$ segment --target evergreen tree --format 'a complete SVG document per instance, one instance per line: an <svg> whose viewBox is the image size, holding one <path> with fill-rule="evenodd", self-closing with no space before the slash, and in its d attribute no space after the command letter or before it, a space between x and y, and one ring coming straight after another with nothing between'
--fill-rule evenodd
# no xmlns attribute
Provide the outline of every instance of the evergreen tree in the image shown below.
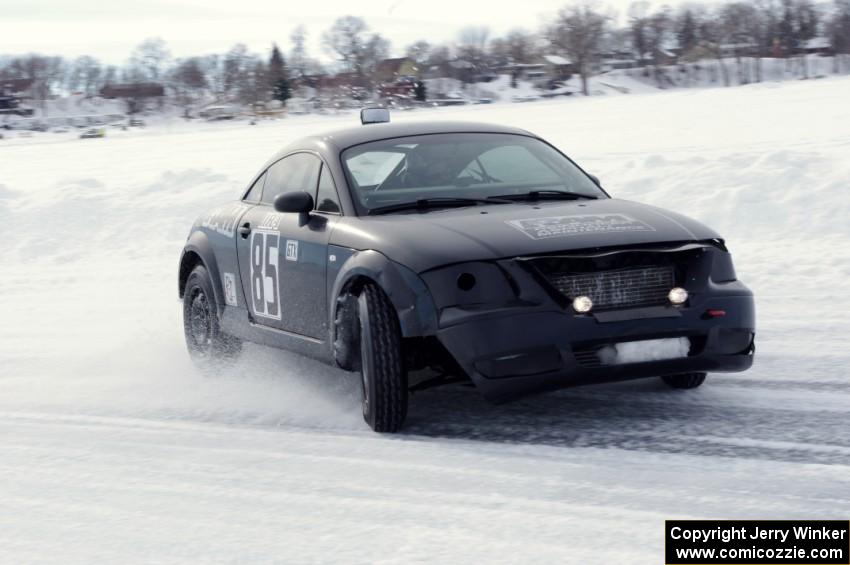
<svg viewBox="0 0 850 565"><path fill-rule="evenodd" d="M798 40L794 23L794 5L793 0L783 0L783 9L782 16L778 25L778 32L780 44L783 51L784 56L791 56L798 46Z"/></svg>
<svg viewBox="0 0 850 565"><path fill-rule="evenodd" d="M272 88L272 93L273 99L280 101L285 105L287 100L292 97L291 86L285 60L278 46L274 43L269 64L268 73L270 84Z"/></svg>
<svg viewBox="0 0 850 565"><path fill-rule="evenodd" d="M680 47L683 53L688 53L697 45L697 27L693 13L690 9L686 9L682 17L680 27L677 34Z"/></svg>

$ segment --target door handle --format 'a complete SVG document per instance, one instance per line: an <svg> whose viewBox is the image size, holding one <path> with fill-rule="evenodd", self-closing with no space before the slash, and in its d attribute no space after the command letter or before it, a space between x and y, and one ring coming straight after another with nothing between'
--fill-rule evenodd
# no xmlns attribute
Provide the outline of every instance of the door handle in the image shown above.
<svg viewBox="0 0 850 565"><path fill-rule="evenodd" d="M247 222L238 228L238 232L243 239L247 239L251 232L251 227L249 222Z"/></svg>

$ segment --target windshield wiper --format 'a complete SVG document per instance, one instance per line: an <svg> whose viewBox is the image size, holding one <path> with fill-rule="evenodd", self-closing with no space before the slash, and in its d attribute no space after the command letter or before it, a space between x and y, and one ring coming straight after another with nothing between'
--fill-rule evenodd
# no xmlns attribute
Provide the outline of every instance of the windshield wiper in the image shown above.
<svg viewBox="0 0 850 565"><path fill-rule="evenodd" d="M498 195L490 198L505 200L525 200L534 201L544 199L564 199L568 200L583 199L599 199L595 196L576 192L548 189L546 190L536 190L525 193Z"/></svg>
<svg viewBox="0 0 850 565"><path fill-rule="evenodd" d="M417 209L422 210L441 207L464 206L475 204L509 204L514 202L506 198L496 197L481 198L461 197L431 197L429 198L423 198L412 201L382 206L371 209L368 213L370 215L378 215L398 211L413 209Z"/></svg>

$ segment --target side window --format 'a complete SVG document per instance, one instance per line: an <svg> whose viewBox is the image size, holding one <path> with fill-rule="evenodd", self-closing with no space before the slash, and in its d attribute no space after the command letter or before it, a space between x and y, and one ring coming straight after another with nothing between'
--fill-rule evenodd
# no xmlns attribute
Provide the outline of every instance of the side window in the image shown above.
<svg viewBox="0 0 850 565"><path fill-rule="evenodd" d="M272 165L267 172L266 179L261 201L268 204L273 204L275 198L282 193L302 190L314 195L316 189L321 162L316 156L306 153L297 153L281 160Z"/></svg>
<svg viewBox="0 0 850 565"><path fill-rule="evenodd" d="M316 201L316 210L321 212L338 213L341 211L338 200L337 192L330 173L327 167L323 165L318 186Z"/></svg>
<svg viewBox="0 0 850 565"><path fill-rule="evenodd" d="M247 202L259 202L262 193L264 181L266 177L265 171L254 183L251 188L245 196L243 200Z"/></svg>

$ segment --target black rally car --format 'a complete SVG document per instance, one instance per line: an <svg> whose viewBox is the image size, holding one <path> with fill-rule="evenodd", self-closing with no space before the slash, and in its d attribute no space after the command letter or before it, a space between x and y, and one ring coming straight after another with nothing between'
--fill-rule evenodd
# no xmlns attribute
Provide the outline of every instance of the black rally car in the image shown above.
<svg viewBox="0 0 850 565"><path fill-rule="evenodd" d="M488 399L501 402L528 393L576 385L657 376L676 389L700 386L708 371L744 371L753 363L755 321L752 292L736 278L730 254L717 232L691 219L659 208L609 197L596 180L549 143L524 130L479 123L419 123L366 125L301 139L276 154L251 180L240 200L220 206L198 218L187 240L179 265L179 293L183 300L185 334L191 356L202 365L213 366L235 357L243 339L292 350L361 373L364 419L377 431L398 431L406 416L408 391L468 378Z"/></svg>

